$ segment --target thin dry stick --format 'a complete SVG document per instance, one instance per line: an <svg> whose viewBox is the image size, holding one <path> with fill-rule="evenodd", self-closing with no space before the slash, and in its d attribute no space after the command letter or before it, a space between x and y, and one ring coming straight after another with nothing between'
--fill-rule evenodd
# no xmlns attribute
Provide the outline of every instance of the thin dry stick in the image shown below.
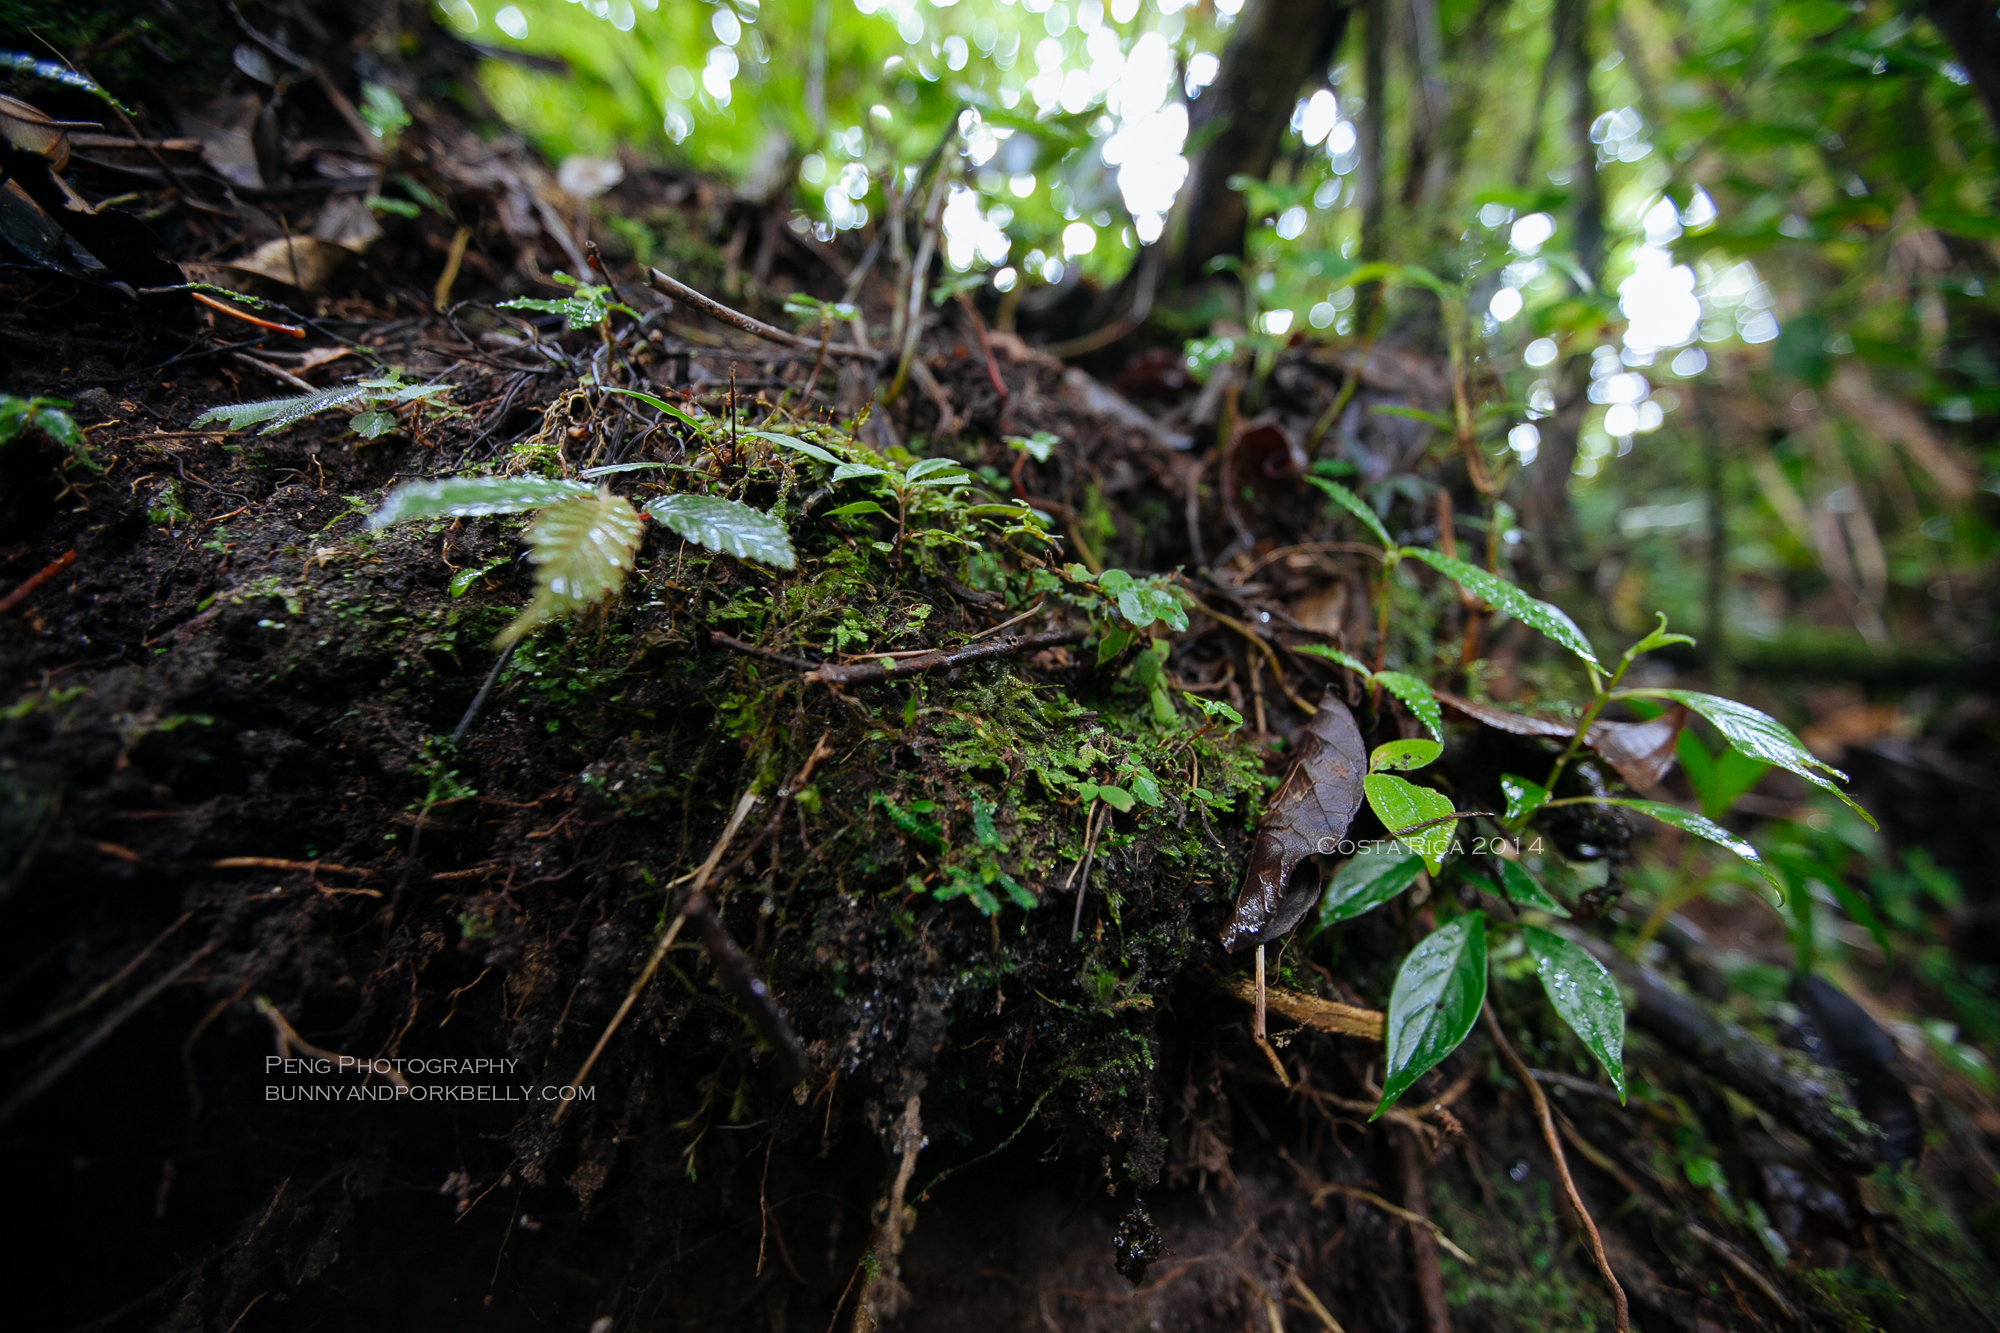
<svg viewBox="0 0 2000 1333"><path fill-rule="evenodd" d="M73 548L30 577L0 600L0 616L12 611L46 583L74 563L77 557L76 552Z"/></svg>
<svg viewBox="0 0 2000 1333"><path fill-rule="evenodd" d="M660 293L684 302L721 321L765 340L806 351L819 351L821 342L789 333L727 307L657 269L648 269L650 285ZM880 361L885 354L871 349L834 344L825 348L828 355Z"/></svg>
<svg viewBox="0 0 2000 1333"><path fill-rule="evenodd" d="M1486 1023L1498 1049L1515 1076L1528 1091L1546 1144L1553 1158L1563 1189L1578 1218L1593 1258L1612 1297L1617 1333L1630 1333L1630 1314L1626 1295L1608 1261L1601 1236L1574 1183L1547 1098L1529 1068L1509 1042L1489 998L1483 1007Z"/></svg>
<svg viewBox="0 0 2000 1333"><path fill-rule="evenodd" d="M1287 681L1274 651L1266 640L1247 625L1191 597L1189 601L1194 609L1236 632L1256 647L1266 660L1280 689L1291 702L1309 717L1317 713L1317 706L1306 701L1294 692Z"/></svg>
<svg viewBox="0 0 2000 1333"><path fill-rule="evenodd" d="M1431 1219L1395 1204L1378 1194L1365 1188L1330 1182L1310 1186L1313 1202L1318 1203L1328 1194L1337 1194L1367 1203L1410 1225L1428 1231L1444 1249L1462 1262L1474 1268L1479 1266L1476 1260L1448 1237L1440 1225Z"/></svg>
<svg viewBox="0 0 2000 1333"><path fill-rule="evenodd" d="M568 1092L551 1120L552 1125L559 1124L572 1104L575 1090L580 1087L663 960L687 919L688 913L685 906L661 936L641 973L568 1087ZM761 798L753 791L746 791L739 800L724 831L697 872L687 900L690 904L704 893L709 879L744 820Z"/></svg>
<svg viewBox="0 0 2000 1333"><path fill-rule="evenodd" d="M1066 892L1076 883L1076 901L1070 942L1074 943L1079 936L1083 904L1088 885L1088 865L1092 861L1097 834L1102 829L1097 817L1100 806L1105 810L1105 822L1109 822L1109 809L1099 800L1094 800L1092 806L1087 812L1085 842L1077 862L1063 884ZM1077 882L1079 871L1083 874L1082 882Z"/></svg>

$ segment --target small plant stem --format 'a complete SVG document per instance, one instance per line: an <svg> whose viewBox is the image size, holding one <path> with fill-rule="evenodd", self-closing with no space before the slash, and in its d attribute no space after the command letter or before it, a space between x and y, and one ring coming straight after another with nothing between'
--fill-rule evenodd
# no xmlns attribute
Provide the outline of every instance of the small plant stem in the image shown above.
<svg viewBox="0 0 2000 1333"><path fill-rule="evenodd" d="M1574 1183L1546 1096L1529 1068L1509 1042L1489 997L1484 1006L1484 1016L1491 1035L1503 1058L1529 1095L1546 1145L1550 1152L1561 1185L1577 1217L1587 1245L1612 1299L1617 1333L1630 1333L1630 1315L1626 1296L1607 1258L1601 1236Z"/></svg>
<svg viewBox="0 0 2000 1333"><path fill-rule="evenodd" d="M1582 744L1588 732L1606 705L1616 697L1624 697L1613 692L1634 659L1632 652L1628 649L1608 683L1601 680L1594 669L1591 673L1593 699L1571 738L1569 744L1555 762L1543 786L1552 793L1563 772Z"/></svg>
<svg viewBox="0 0 2000 1333"><path fill-rule="evenodd" d="M455 747L459 745L482 709L496 681L513 654L517 645L510 643L501 653L468 707L451 736L451 744Z"/></svg>

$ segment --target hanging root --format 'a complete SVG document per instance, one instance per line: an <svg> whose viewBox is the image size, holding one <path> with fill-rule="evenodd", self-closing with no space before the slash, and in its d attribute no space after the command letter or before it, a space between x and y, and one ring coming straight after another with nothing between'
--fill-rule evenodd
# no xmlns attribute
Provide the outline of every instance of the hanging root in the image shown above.
<svg viewBox="0 0 2000 1333"><path fill-rule="evenodd" d="M1489 998L1484 1007L1484 1016L1496 1045L1512 1072L1527 1090L1533 1104L1544 1140L1551 1154L1563 1189L1575 1213L1589 1249L1612 1299L1617 1333L1630 1333L1630 1315L1626 1295L1609 1263L1600 1234L1574 1183L1546 1096L1527 1065L1515 1051L1506 1037Z"/></svg>

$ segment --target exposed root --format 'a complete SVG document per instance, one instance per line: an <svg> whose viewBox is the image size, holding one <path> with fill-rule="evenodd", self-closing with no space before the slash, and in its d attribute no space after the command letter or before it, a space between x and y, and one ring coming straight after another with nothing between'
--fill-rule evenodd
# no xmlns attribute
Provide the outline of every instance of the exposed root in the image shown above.
<svg viewBox="0 0 2000 1333"><path fill-rule="evenodd" d="M1625 1293L1607 1258L1601 1236L1574 1183L1546 1095L1530 1069L1515 1051L1505 1034L1489 999L1484 1006L1484 1014L1489 1031L1508 1066L1528 1092L1563 1189L1576 1215L1589 1249L1612 1299L1616 1330L1627 1333L1631 1326L1629 1307Z"/></svg>
<svg viewBox="0 0 2000 1333"><path fill-rule="evenodd" d="M899 1278L899 1260L904 1241L915 1220L914 1209L906 1206L904 1202L918 1154L924 1144L919 1095L913 1094L907 1099L897 1135L900 1160L883 1207L883 1212L870 1253L870 1274L860 1293L851 1326L854 1333L868 1333L902 1308L909 1296Z"/></svg>
<svg viewBox="0 0 2000 1333"><path fill-rule="evenodd" d="M273 1026L279 1056L284 1057L295 1053L315 1059L337 1064L343 1057L338 1053L318 1047L302 1038L277 1007L261 996L255 999L255 1007ZM404 1075L392 1067L377 1070L371 1066L369 1073L380 1072L387 1081L397 1088L407 1091L410 1085Z"/></svg>

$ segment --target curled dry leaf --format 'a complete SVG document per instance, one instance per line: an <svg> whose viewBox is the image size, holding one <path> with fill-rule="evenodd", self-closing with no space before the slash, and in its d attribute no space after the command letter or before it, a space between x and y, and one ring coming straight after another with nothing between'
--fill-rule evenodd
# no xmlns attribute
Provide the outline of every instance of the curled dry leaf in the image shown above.
<svg viewBox="0 0 2000 1333"><path fill-rule="evenodd" d="M1584 742L1613 766L1627 786L1644 792L1660 784L1676 759L1676 740L1689 714L1687 707L1677 703L1656 718L1636 723L1600 721L1591 725ZM1438 691L1436 699L1463 715L1508 733L1566 740L1574 734L1575 726L1562 720L1523 713Z"/></svg>
<svg viewBox="0 0 2000 1333"><path fill-rule="evenodd" d="M1285 935L1307 914L1319 896L1320 880L1293 885L1294 872L1302 861L1319 850L1331 851L1345 835L1362 801L1368 755L1352 714L1334 687L1329 686L1309 727L1303 749L1273 799L1257 837L1232 916L1219 937L1227 952L1270 941Z"/></svg>

